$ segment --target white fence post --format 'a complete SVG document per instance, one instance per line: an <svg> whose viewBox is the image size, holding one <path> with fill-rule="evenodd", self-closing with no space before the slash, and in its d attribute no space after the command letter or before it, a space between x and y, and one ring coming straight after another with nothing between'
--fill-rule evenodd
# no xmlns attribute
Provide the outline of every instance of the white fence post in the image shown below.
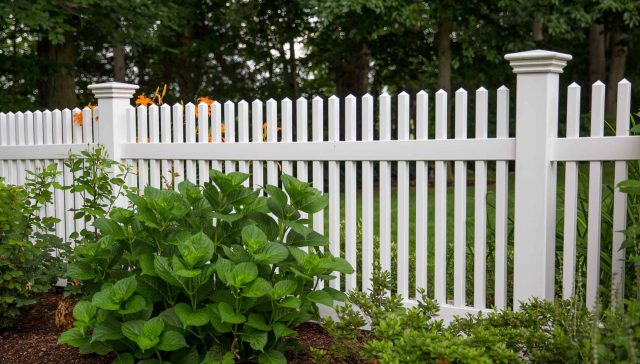
<svg viewBox="0 0 640 364"><path fill-rule="evenodd" d="M106 83L94 84L87 86L93 93L98 103L98 133L99 139L94 142L104 145L110 159L121 162L120 145L127 140L127 111L132 97L138 86L136 85L114 82L108 82Z"/></svg>
<svg viewBox="0 0 640 364"><path fill-rule="evenodd" d="M520 301L525 301L532 297L537 297L551 300L554 296L555 262L556 165L551 159L550 141L557 136L559 97L559 73L562 73L567 61L571 59L571 55L541 50L534 50L518 53L507 54L505 58L510 64L517 75L516 104L516 142L514 228L514 308L517 309Z"/></svg>

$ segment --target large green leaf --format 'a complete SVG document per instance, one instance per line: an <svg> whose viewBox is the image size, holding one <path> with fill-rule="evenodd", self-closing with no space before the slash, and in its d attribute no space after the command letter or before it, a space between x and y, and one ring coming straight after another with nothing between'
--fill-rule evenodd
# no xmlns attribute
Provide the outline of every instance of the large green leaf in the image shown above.
<svg viewBox="0 0 640 364"><path fill-rule="evenodd" d="M187 240L180 241L177 245L183 260L188 267L192 268L207 262L211 259L214 253L214 244L208 236L202 232L193 235Z"/></svg>
<svg viewBox="0 0 640 364"><path fill-rule="evenodd" d="M73 315L74 319L80 321L84 322L88 322L95 317L96 313L96 306L91 303L92 302L86 301L81 301L76 304L73 310Z"/></svg>
<svg viewBox="0 0 640 364"><path fill-rule="evenodd" d="M121 353L112 362L111 364L134 364L134 358L132 354L128 353Z"/></svg>
<svg viewBox="0 0 640 364"><path fill-rule="evenodd" d="M274 286L273 296L275 299L279 299L289 295L293 293L297 288L297 283L292 280L282 280L277 282Z"/></svg>
<svg viewBox="0 0 640 364"><path fill-rule="evenodd" d="M301 302L299 298L291 296L283 299L279 302L278 301L278 306L293 309L297 309L301 306Z"/></svg>
<svg viewBox="0 0 640 364"><path fill-rule="evenodd" d="M116 282L113 286L111 294L112 299L116 302L122 302L128 299L135 291L137 287L136 276L131 276L120 280Z"/></svg>
<svg viewBox="0 0 640 364"><path fill-rule="evenodd" d="M220 317L223 322L227 322L233 324L240 324L245 322L246 318L243 314L235 312L234 308L229 304L225 302L218 303L218 310Z"/></svg>
<svg viewBox="0 0 640 364"><path fill-rule="evenodd" d="M295 332L284 324L280 322L274 322L272 326L276 341L283 337L290 336L295 334Z"/></svg>
<svg viewBox="0 0 640 364"><path fill-rule="evenodd" d="M261 353L258 357L258 363L261 364L286 364L287 362L286 358L282 352L274 350L272 350L267 352Z"/></svg>
<svg viewBox="0 0 640 364"><path fill-rule="evenodd" d="M164 328L164 320L160 317L154 317L144 323L143 331L145 336L152 338L160 336Z"/></svg>
<svg viewBox="0 0 640 364"><path fill-rule="evenodd" d="M267 325L264 318L261 314L255 313L251 313L253 314L250 314L247 320L246 325L262 331L271 331L271 326Z"/></svg>
<svg viewBox="0 0 640 364"><path fill-rule="evenodd" d="M126 301L124 309L118 310L118 313L122 315L135 313L141 311L145 309L147 304L145 299L140 295L136 294Z"/></svg>
<svg viewBox="0 0 640 364"><path fill-rule="evenodd" d="M184 326L201 326L206 325L209 321L209 317L207 313L204 309L198 309L194 311L187 304L183 303L179 303L175 305L175 313L178 317Z"/></svg>
<svg viewBox="0 0 640 364"><path fill-rule="evenodd" d="M120 308L120 304L112 299L111 290L112 292L112 287L108 287L96 293L92 298L92 303L97 307L106 310L115 311Z"/></svg>
<svg viewBox="0 0 640 364"><path fill-rule="evenodd" d="M331 307L333 304L333 299L331 295L327 292L323 291L313 291L308 293L305 297L308 300L315 303L326 305Z"/></svg>
<svg viewBox="0 0 640 364"><path fill-rule="evenodd" d="M84 280L90 280L96 278L95 272L93 268L90 264L84 262L78 261L79 262L74 262L69 265L67 269L66 275L68 278L75 279L83 281Z"/></svg>
<svg viewBox="0 0 640 364"><path fill-rule="evenodd" d="M255 251L253 255L256 262L260 264L275 264L283 261L287 259L289 255L289 252L285 246L279 243L273 242L267 242L265 245Z"/></svg>
<svg viewBox="0 0 640 364"><path fill-rule="evenodd" d="M273 290L270 282L263 278L259 277L249 285L242 290L242 295L246 297L251 297L256 298L271 294Z"/></svg>
<svg viewBox="0 0 640 364"><path fill-rule="evenodd" d="M57 340L58 344L67 344L74 347L79 347L90 343L89 342L90 338L85 335L80 329L76 328L71 329L64 332L59 336Z"/></svg>
<svg viewBox="0 0 640 364"><path fill-rule="evenodd" d="M263 351L268 339L268 332L246 332L241 335L243 341L248 342L252 349L259 351Z"/></svg>
<svg viewBox="0 0 640 364"><path fill-rule="evenodd" d="M257 278L258 274L258 269L255 263L251 262L245 262L236 265L228 276L229 284L230 284L236 287L242 287L253 281Z"/></svg>
<svg viewBox="0 0 640 364"><path fill-rule="evenodd" d="M134 320L125 322L121 326L121 330L125 337L126 337L130 340L135 342L138 338L143 335L144 323L146 323L142 320Z"/></svg>
<svg viewBox="0 0 640 364"><path fill-rule="evenodd" d="M255 225L249 225L242 229L241 234L242 240L251 254L268 242L266 234Z"/></svg>
<svg viewBox="0 0 640 364"><path fill-rule="evenodd" d="M177 276L173 273L166 257L160 256L155 256L154 261L154 267L156 272L161 279L170 284L177 287L182 287L182 286Z"/></svg>
<svg viewBox="0 0 640 364"><path fill-rule="evenodd" d="M161 335L160 341L158 345L158 349L164 351L174 351L188 346L184 337L182 334L176 331L166 331Z"/></svg>
<svg viewBox="0 0 640 364"><path fill-rule="evenodd" d="M140 269L141 267L142 273L143 274L153 276L158 276L155 270L154 265L154 254L150 253L144 253L146 254L141 254L138 259L139 259Z"/></svg>
<svg viewBox="0 0 640 364"><path fill-rule="evenodd" d="M121 324L114 320L109 320L98 324L94 327L91 339L91 342L98 341L120 340L124 337L122 331Z"/></svg>

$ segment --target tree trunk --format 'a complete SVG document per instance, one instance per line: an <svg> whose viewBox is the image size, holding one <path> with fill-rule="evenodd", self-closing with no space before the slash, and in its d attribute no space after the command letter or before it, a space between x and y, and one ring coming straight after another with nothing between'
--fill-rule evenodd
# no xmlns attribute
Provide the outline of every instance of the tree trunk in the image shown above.
<svg viewBox="0 0 640 364"><path fill-rule="evenodd" d="M532 24L532 36L534 41L539 42L543 40L543 24L542 20L538 19L535 19Z"/></svg>
<svg viewBox="0 0 640 364"><path fill-rule="evenodd" d="M295 50L295 44L294 40L290 40L289 43L289 85L292 95L294 102L298 97L297 73L296 57Z"/></svg>
<svg viewBox="0 0 640 364"><path fill-rule="evenodd" d="M611 54L607 85L605 108L607 118L614 118L616 114L617 96L617 83L624 78L626 63L626 59L628 51L626 34L614 29L611 35Z"/></svg>
<svg viewBox="0 0 640 364"><path fill-rule="evenodd" d="M125 50L124 45L120 44L116 44L113 48L113 64L114 80L117 82L125 82L126 80Z"/></svg>
<svg viewBox="0 0 640 364"><path fill-rule="evenodd" d="M452 56L451 45L452 23L449 19L438 22L438 29L437 40L438 48L438 88L444 90L447 94L447 121L448 137L452 137L454 133L454 127L451 116L452 107L451 86L451 68ZM449 180L453 180L453 170L450 165L448 169L448 176Z"/></svg>
<svg viewBox="0 0 640 364"><path fill-rule="evenodd" d="M605 51L605 40L604 25L595 23L592 23L589 27L588 44L589 42L589 85L591 85L597 81L605 81L606 60Z"/></svg>
<svg viewBox="0 0 640 364"><path fill-rule="evenodd" d="M370 67L369 66L370 57L368 47L364 43L359 48L344 55L343 59L339 64L335 71L336 83L336 93L338 97L342 98L350 94L357 96L361 96L367 92L369 83L368 79Z"/></svg>
<svg viewBox="0 0 640 364"><path fill-rule="evenodd" d="M46 109L65 108L71 108L77 106L77 97L75 87L75 81L74 77L76 56L75 39L73 32L68 32L64 34L64 42L59 44L54 44L47 38L42 38L38 41L37 48L37 56L44 69L44 77L38 81L38 90L40 102Z"/></svg>

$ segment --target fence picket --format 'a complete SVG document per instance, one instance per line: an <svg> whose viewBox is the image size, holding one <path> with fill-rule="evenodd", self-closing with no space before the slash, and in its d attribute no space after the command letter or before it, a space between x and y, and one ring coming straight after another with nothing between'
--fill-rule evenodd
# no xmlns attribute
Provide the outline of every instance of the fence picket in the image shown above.
<svg viewBox="0 0 640 364"><path fill-rule="evenodd" d="M337 257L341 256L340 243L341 217L340 214L341 191L340 184L340 162L334 161L329 161L329 231L329 248L331 253ZM329 142L335 142L340 140L340 121L339 98L334 95L329 98L328 109L328 138ZM334 272L336 279L330 281L330 286L335 289L340 290L340 273Z"/></svg>
<svg viewBox="0 0 640 364"><path fill-rule="evenodd" d="M391 169L390 162L386 161L380 161L379 166L379 186L380 190L379 205L380 253L380 264L382 271L386 271L391 272ZM379 108L380 117L379 134L379 140L391 140L391 100L389 94L383 93L379 98L380 105Z"/></svg>
<svg viewBox="0 0 640 364"><path fill-rule="evenodd" d="M434 228L435 246L434 250L435 257L434 262L435 266L434 277L434 297L437 302L441 304L447 304L446 279L446 257L446 251L447 243L446 239L447 197L447 165L445 161L435 161L435 223ZM436 94L436 99L435 122L436 122L435 135L436 140L440 140L447 139L447 93L443 90L439 90Z"/></svg>
<svg viewBox="0 0 640 364"><path fill-rule="evenodd" d="M245 100L241 100L238 104L238 141L241 143L249 143L249 125L248 108L248 104ZM249 161L241 160L238 164L239 171L245 173L249 173ZM247 188L249 185L249 178L243 183Z"/></svg>
<svg viewBox="0 0 640 364"><path fill-rule="evenodd" d="M15 113L16 133L16 145L21 146L26 145L25 134L25 128L24 113L20 112ZM17 178L17 184L22 185L26 183L26 177L25 160L17 160L16 166Z"/></svg>
<svg viewBox="0 0 640 364"><path fill-rule="evenodd" d="M273 99L269 99L266 103L266 119L267 117L266 141L269 143L276 143L277 141L278 126L277 115L277 102ZM278 161L270 160L266 161L267 169L267 183L271 185L278 186Z"/></svg>
<svg viewBox="0 0 640 364"><path fill-rule="evenodd" d="M322 142L324 138L323 130L324 131L323 99L317 96L312 99L312 138L313 142ZM313 187L324 193L324 162L320 161L312 161L313 175ZM314 214L312 218L313 220L313 230L323 235L325 234L324 219L324 211L321 211ZM319 287L323 287L323 282L318 282ZM324 252L323 248L320 249Z"/></svg>
<svg viewBox="0 0 640 364"><path fill-rule="evenodd" d="M308 143L308 105L307 101L304 97L300 97L296 102L296 141L299 143ZM308 182L308 162L301 160L297 161L296 170L296 178L304 182ZM301 212L302 218L307 218L307 213Z"/></svg>
<svg viewBox="0 0 640 364"><path fill-rule="evenodd" d="M263 143L263 103L259 100L254 100L252 103L251 114L252 112L252 143ZM260 188L264 184L263 169L263 162L258 160L254 160L252 172L253 176L253 180L252 184L254 189Z"/></svg>
<svg viewBox="0 0 640 364"><path fill-rule="evenodd" d="M211 133L211 141L215 143L220 142L221 109L220 104L216 101L210 106L203 102L199 103L197 106L198 110L197 129L198 138L197 139L198 143L210 143L210 131ZM201 185L208 181L209 175L209 160L198 160L198 183ZM212 168L222 172L222 167L220 161L212 161ZM211 124L210 126L209 109L211 108Z"/></svg>
<svg viewBox="0 0 640 364"><path fill-rule="evenodd" d="M185 133L186 131L185 139L185 143L196 143L196 131L195 112L196 106L192 103L188 103L185 107L185 118L186 124ZM186 176L187 180L194 184L198 183L197 182L197 177L196 160L190 159L185 162L186 164Z"/></svg>
<svg viewBox="0 0 640 364"><path fill-rule="evenodd" d="M486 235L487 213L486 207L487 185L487 161L475 161L474 214L474 307L481 309L486 308ZM476 92L476 125L475 138L485 140L488 136L488 91L481 86Z"/></svg>
<svg viewBox="0 0 640 364"><path fill-rule="evenodd" d="M465 161L454 161L454 173L455 180L454 193L454 305L459 306L466 306L466 205L467 169ZM467 92L463 89L459 89L455 94L455 139L466 139L467 135Z"/></svg>
<svg viewBox="0 0 640 364"><path fill-rule="evenodd" d="M357 273L358 269L357 262L357 242L356 237L357 205L357 170L355 161L345 161L345 205L344 209L345 233L345 257L354 269L354 273L345 276L345 290L353 290L357 288ZM352 95L348 95L345 99L345 141L356 142L356 98Z"/></svg>
<svg viewBox="0 0 640 364"><path fill-rule="evenodd" d="M173 143L181 144L184 143L184 126L185 126L183 105L177 103L172 106L172 116L173 138ZM183 160L175 159L177 160L173 160L173 167L172 174L174 187L177 191L178 186L184 179L185 173L184 168L184 164Z"/></svg>
<svg viewBox="0 0 640 364"><path fill-rule="evenodd" d="M415 253L416 265L416 289L424 289L426 293L428 285L428 190L428 163L424 161L416 161L416 229L415 241L416 247ZM429 98L427 93L422 90L416 94L416 140L428 140L428 106ZM415 296L419 297L418 291Z"/></svg>
<svg viewBox="0 0 640 364"><path fill-rule="evenodd" d="M136 110L133 106L129 105L127 109L127 119L126 123L127 131L126 142L128 143L135 144L137 140L136 129ZM137 187L137 173L136 169L137 165L137 160L128 159L123 161L131 169L127 176L126 184L130 187Z"/></svg>
<svg viewBox="0 0 640 364"><path fill-rule="evenodd" d="M148 143L148 132L147 109L145 106L141 105L137 107L137 112L138 134L137 143L142 144ZM149 184L148 161L144 159L140 159L138 162L138 184L141 193L145 193L144 192L145 187Z"/></svg>
<svg viewBox="0 0 640 364"><path fill-rule="evenodd" d="M397 246L397 281L398 293L405 299L409 299L409 162L405 161L398 161L397 168L398 177L397 182ZM410 105L409 95L403 91L398 96L398 140L409 140L409 120L410 116L409 103Z"/></svg>
<svg viewBox="0 0 640 364"><path fill-rule="evenodd" d="M507 306L507 259L508 229L508 190L509 182L508 173L509 161L496 161L496 172L495 193L496 195L495 206L495 294L494 305L499 308ZM502 85L497 91L496 138L509 138L509 89Z"/></svg>
<svg viewBox="0 0 640 364"><path fill-rule="evenodd" d="M160 106L160 120L161 124L160 137L160 143L167 144L171 143L171 108L168 104L164 104ZM161 184L162 188L169 189L173 188L173 184L172 173L173 170L172 161L165 159L161 161L161 170L162 182Z"/></svg>
<svg viewBox="0 0 640 364"><path fill-rule="evenodd" d="M566 299L573 297L575 290L576 256L577 221L578 207L578 166L577 162L571 161L567 161L565 165L564 217L563 236L563 287L563 298ZM567 121L566 138L578 138L580 126L580 99L581 87L573 82L567 89Z"/></svg>
<svg viewBox="0 0 640 364"><path fill-rule="evenodd" d="M362 266L362 290L366 292L371 290L372 286L371 280L373 273L374 253L374 242L373 238L374 234L374 189L373 185L374 171L373 161L363 161L362 164ZM372 141L374 128L374 112L373 97L369 94L365 94L362 99L362 141Z"/></svg>
<svg viewBox="0 0 640 364"><path fill-rule="evenodd" d="M591 309L596 306L598 299L598 294L600 271L600 251L601 217L602 179L602 163L598 161L591 161L589 165L588 219L587 252L587 275L586 302L587 308ZM602 82L597 81L592 87L591 126L591 137L604 136L604 112L605 86Z"/></svg>
<svg viewBox="0 0 640 364"><path fill-rule="evenodd" d="M57 189L53 189L53 201L55 216L59 220L55 225L55 233L59 238L64 239L66 235L65 232L65 215L64 194L62 190L55 188ZM64 144L63 135L62 114L60 110L56 109L52 112L53 122L53 144L57 144L61 145ZM56 178L56 182L61 185L63 182L62 174L63 170L62 166L63 160L55 160L57 170L60 174Z"/></svg>
<svg viewBox="0 0 640 364"><path fill-rule="evenodd" d="M7 138L8 134L7 118L6 113L0 112L0 146L8 146ZM8 167L10 162L5 160L0 160L0 177L6 178L5 179L4 183L8 183L9 169Z"/></svg>
<svg viewBox="0 0 640 364"><path fill-rule="evenodd" d="M225 143L235 143L236 139L235 132L235 105L232 101L227 101L224 105L224 139L223 139ZM235 172L236 168L235 161L231 160L225 160L225 173Z"/></svg>
<svg viewBox="0 0 640 364"><path fill-rule="evenodd" d="M612 258L612 300L614 304L620 302L624 296L625 266L625 250L620 248L625 239L625 235L623 231L627 226L627 196L616 187L613 194L613 217ZM625 78L618 83L616 119L616 136L629 136L631 100L631 85ZM616 161L614 169L614 186L618 186L618 184L628 178L627 161Z"/></svg>
<svg viewBox="0 0 640 364"><path fill-rule="evenodd" d="M65 213L64 217L65 229L65 241L69 241L69 237L75 230L75 226L73 216L74 215L72 209L75 208L73 193L69 190L64 190L64 209ZM73 123L71 110L65 108L62 112L63 136L63 144L71 145L73 141L72 134L73 136ZM73 181L73 175L62 161L60 166L63 168L62 183L65 186L70 186ZM34 142L32 138L31 143Z"/></svg>
<svg viewBox="0 0 640 364"><path fill-rule="evenodd" d="M12 112L7 113L8 145L11 146L16 146L16 127L15 114ZM17 169L16 164L17 166L17 160L10 160L8 168L9 170L7 182L10 184L18 184Z"/></svg>
<svg viewBox="0 0 640 364"><path fill-rule="evenodd" d="M160 141L160 129L159 110L157 105L153 104L148 107L149 125L149 144L158 144ZM160 160L156 159L149 160L150 178L150 186L157 188L161 188L161 179Z"/></svg>
<svg viewBox="0 0 640 364"><path fill-rule="evenodd" d="M282 130L281 132L282 138L280 139L284 142L293 142L292 109L292 100L286 98L281 101L281 126ZM293 175L293 161L289 160L282 160L282 174Z"/></svg>

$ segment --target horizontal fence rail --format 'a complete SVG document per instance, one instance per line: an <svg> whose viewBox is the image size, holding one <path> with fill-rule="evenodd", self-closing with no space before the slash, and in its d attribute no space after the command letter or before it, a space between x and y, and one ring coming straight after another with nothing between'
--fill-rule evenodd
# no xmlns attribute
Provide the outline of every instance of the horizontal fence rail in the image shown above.
<svg viewBox="0 0 640 364"><path fill-rule="evenodd" d="M281 174L290 174L329 194L329 208L310 217L312 229L328 236L330 251L347 259L356 271L329 283L341 291L370 289L374 261L393 275L397 291L407 306L416 305L420 288L441 304L443 319L496 307L517 307L518 301L532 296L572 298L584 286L586 305L595 307L602 284L615 289L614 299L624 296L624 251L620 249L627 216L627 197L614 188L612 196L612 234L602 238L603 166L612 161L614 185L628 177L627 161L640 160L640 136L629 136L631 85L626 79L617 84L617 113L613 135L605 136L604 107L605 86L599 82L592 86L590 136L580 136L581 88L575 83L567 88L566 136L558 137L558 78L567 56L551 52L533 51L507 56L518 75L515 115L510 112L510 90L504 86L492 92L481 87L471 94L461 88L451 96L444 92L353 97L306 98L262 101L138 106L129 106L136 86L114 83L90 86L98 99L98 108L19 113L0 113L0 175L13 184L25 184L27 171L56 161L62 173L59 183L69 185L75 176L61 164L67 154L104 144L112 158L131 166L135 172L126 182L133 187L175 188L183 179L202 185L209 180L209 169L252 173L246 186L278 185ZM81 195L56 190L53 203L42 212L61 219L55 231L62 239L83 228L85 223L73 219L71 209L82 205ZM611 268L610 282L602 282L602 248L606 242ZM586 262L576 261L580 244L586 246ZM453 135L448 135L448 119L453 123ZM578 201L584 189L586 208ZM555 288L555 276L560 276L560 286ZM578 216L586 216L584 229ZM509 134L513 120L516 132ZM558 179L559 166L565 175Z"/></svg>

